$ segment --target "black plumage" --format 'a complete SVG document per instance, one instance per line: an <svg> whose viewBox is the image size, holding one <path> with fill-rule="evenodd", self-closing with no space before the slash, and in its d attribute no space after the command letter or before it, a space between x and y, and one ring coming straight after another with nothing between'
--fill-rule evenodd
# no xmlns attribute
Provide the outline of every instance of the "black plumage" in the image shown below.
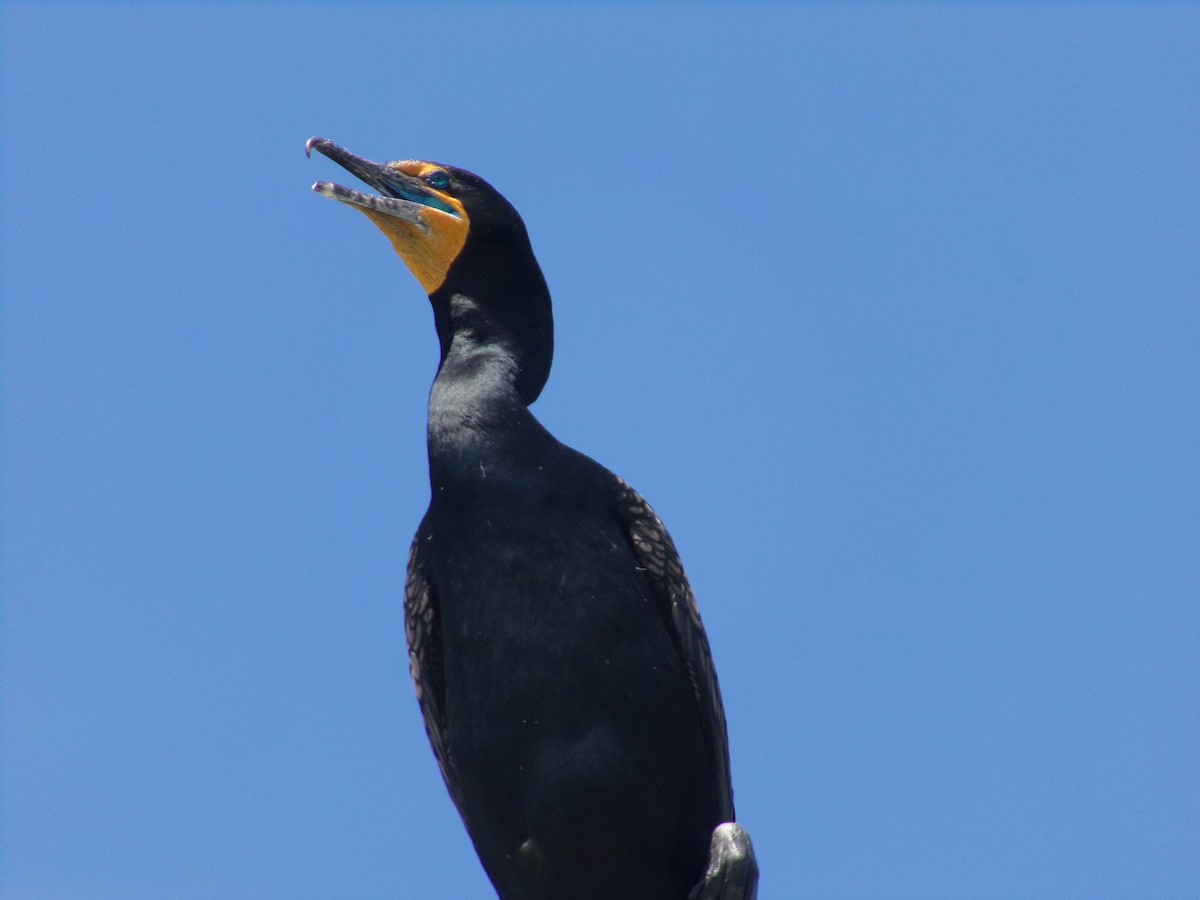
<svg viewBox="0 0 1200 900"><path fill-rule="evenodd" d="M380 192L380 197L321 182L314 189L360 208L376 222L427 289L442 353L429 401L428 440L431 502L411 547L404 595L411 671L426 728L446 783L496 891L505 900L683 898L703 879L714 827L734 819L725 719L711 655L693 595L671 538L649 505L628 484L591 459L557 441L528 410L548 377L552 352L551 299L519 214L502 196L477 176L456 168L417 161L377 164L362 159L318 137L308 146L337 161Z"/></svg>

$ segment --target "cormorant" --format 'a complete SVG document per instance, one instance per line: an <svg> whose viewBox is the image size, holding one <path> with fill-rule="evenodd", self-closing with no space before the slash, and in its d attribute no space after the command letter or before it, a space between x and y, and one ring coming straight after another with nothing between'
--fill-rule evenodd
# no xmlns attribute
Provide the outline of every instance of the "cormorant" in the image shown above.
<svg viewBox="0 0 1200 900"><path fill-rule="evenodd" d="M725 716L707 639L676 549L657 515L630 486L595 461L557 441L528 410L548 380L553 344L550 294L516 209L483 179L460 168L412 159L382 164L363 159L318 136L306 145L348 169L379 195L318 181L314 191L359 208L381 229L430 297L442 356L429 399L428 438L431 502L410 549L405 595L405 618L412 676L426 729L447 786L494 887L503 900L683 900L690 897L754 898L758 873L748 838L734 821Z"/></svg>

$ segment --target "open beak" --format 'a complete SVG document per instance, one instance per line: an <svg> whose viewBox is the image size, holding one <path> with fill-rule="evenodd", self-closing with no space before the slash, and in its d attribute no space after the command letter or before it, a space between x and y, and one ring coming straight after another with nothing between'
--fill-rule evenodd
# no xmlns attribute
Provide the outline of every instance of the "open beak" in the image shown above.
<svg viewBox="0 0 1200 900"><path fill-rule="evenodd" d="M332 182L320 181L313 184L312 189L324 196L409 223L426 232L429 226L424 213L432 204L422 200L433 197L418 180L397 170L390 165L361 158L323 137L315 136L306 141L306 155L310 157L313 150L333 160L369 186L378 190L380 194L365 193Z"/></svg>

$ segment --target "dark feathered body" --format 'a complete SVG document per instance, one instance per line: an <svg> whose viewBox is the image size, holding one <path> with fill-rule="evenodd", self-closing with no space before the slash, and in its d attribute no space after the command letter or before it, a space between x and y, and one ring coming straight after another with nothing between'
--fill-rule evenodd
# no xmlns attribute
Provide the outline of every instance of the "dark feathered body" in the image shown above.
<svg viewBox="0 0 1200 900"><path fill-rule="evenodd" d="M703 873L712 828L730 818L722 721L717 748L685 659L672 637L670 599L664 595L665 577L651 573L653 546L639 552L633 542L633 521L651 532L662 525L615 475L549 436L514 394L505 397L504 359L484 356L462 367L450 358L431 394L430 453L433 499L415 540L413 564L437 602L441 644L440 722L448 782L485 867L503 898L683 898Z"/></svg>

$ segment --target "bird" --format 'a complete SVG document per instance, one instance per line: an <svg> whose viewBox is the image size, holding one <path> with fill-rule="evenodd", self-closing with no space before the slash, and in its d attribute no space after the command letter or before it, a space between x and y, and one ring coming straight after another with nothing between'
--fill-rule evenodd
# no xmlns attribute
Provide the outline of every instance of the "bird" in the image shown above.
<svg viewBox="0 0 1200 900"><path fill-rule="evenodd" d="M735 821L725 713L708 640L676 547L655 511L622 478L554 437L529 410L548 380L554 348L551 296L520 213L494 187L463 168L422 160L371 162L320 136L305 145L354 174L372 193L320 180L312 190L362 211L383 233L429 297L441 355L429 397L427 432L430 502L410 547L404 593L404 615L411 676L430 743L448 790L500 900L753 900L759 871L748 836Z"/></svg>

